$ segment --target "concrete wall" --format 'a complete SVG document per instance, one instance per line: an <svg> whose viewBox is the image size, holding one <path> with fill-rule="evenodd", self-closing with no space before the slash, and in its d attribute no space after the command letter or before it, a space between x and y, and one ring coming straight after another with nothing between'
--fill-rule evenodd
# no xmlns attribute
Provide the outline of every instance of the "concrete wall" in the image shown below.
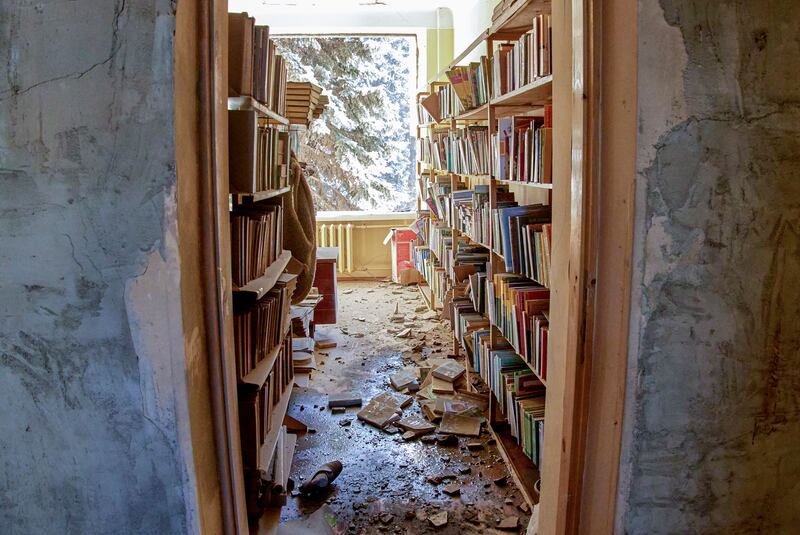
<svg viewBox="0 0 800 535"><path fill-rule="evenodd" d="M196 532L199 526L188 416L177 221L175 148L173 118L173 42L176 4L167 0L87 0L47 3L7 0L0 4L0 161L0 362L0 400L0 530L4 533L154 533L163 534Z"/></svg>
<svg viewBox="0 0 800 535"><path fill-rule="evenodd" d="M796 82L800 66L800 4L792 0L753 2L711 2L668 0L639 0L639 122L635 261L628 391L617 532L635 534L698 533L797 533L800 517L800 310L800 87Z"/></svg>

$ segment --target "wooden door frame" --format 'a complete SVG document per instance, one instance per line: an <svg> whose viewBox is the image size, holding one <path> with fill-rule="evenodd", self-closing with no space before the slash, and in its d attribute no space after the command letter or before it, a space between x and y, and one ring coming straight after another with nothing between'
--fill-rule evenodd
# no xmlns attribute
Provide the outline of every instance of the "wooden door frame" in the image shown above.
<svg viewBox="0 0 800 535"><path fill-rule="evenodd" d="M553 20L561 25L553 28L554 66L569 64L569 76L554 77L554 118L557 131L554 155L554 176L569 177L569 191L562 187L554 192L554 235L558 221L555 216L561 202L569 205L559 221L570 228L560 236L569 241L567 258L560 260L567 273L560 290L555 290L552 323L562 322L561 341L556 339L550 359L561 371L549 380L545 432L545 465L542 471L542 491L538 534L586 533L601 534L614 532L626 374L631 290L636 126L636 0L553 0Z"/></svg>
<svg viewBox="0 0 800 535"><path fill-rule="evenodd" d="M203 256L205 283L212 291L208 292L206 320L207 324L214 432L220 483L220 499L223 516L223 534L232 535L248 533L238 417L238 403L233 340L230 268L230 242L222 237L230 235L228 214L229 192L228 172L227 97L227 0L199 0L198 40L200 115L198 119L202 146L200 151L202 187L204 252Z"/></svg>

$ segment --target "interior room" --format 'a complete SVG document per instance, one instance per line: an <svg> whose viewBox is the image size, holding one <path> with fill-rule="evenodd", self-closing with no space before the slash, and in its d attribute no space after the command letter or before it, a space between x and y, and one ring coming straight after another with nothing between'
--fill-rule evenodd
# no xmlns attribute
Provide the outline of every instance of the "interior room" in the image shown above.
<svg viewBox="0 0 800 535"><path fill-rule="evenodd" d="M790 534L800 525L800 247L800 4L786 0L753 3L670 0L80 0L52 3L8 0L0 4L0 267L0 400L0 534L364 535L371 534Z"/></svg>

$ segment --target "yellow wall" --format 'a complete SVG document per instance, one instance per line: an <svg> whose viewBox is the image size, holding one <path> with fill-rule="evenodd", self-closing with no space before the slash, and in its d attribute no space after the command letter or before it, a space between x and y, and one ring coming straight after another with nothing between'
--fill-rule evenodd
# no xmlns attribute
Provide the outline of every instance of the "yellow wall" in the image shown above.
<svg viewBox="0 0 800 535"><path fill-rule="evenodd" d="M451 62L454 57L454 30L451 28L439 29L427 29L427 67L426 80L430 81L437 79L437 75Z"/></svg>
<svg viewBox="0 0 800 535"><path fill-rule="evenodd" d="M345 240L345 245L340 246L340 253L338 265L338 279L357 278L382 278L391 276L391 250L390 243L384 246L383 242L392 227L397 228L405 228L415 220L412 214L388 215L384 216L355 216L351 219L345 218L337 218L333 221L318 219L317 224L317 236L318 246L328 245L339 246L339 235ZM346 243L347 237L346 227L351 224L351 272L347 271L347 250ZM324 225L327 237L323 240L322 231ZM331 241L331 226L333 226L333 238ZM340 234L339 225L343 228Z"/></svg>

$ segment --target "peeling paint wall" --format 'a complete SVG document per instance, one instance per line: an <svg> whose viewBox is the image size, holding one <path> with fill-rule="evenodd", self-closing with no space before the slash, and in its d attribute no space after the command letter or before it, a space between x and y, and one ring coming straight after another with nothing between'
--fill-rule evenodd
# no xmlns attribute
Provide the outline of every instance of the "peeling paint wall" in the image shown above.
<svg viewBox="0 0 800 535"><path fill-rule="evenodd" d="M800 3L793 0L731 1L639 0L637 212L629 374L617 531L631 534L716 533L796 533L800 522L800 337L800 83Z"/></svg>
<svg viewBox="0 0 800 535"><path fill-rule="evenodd" d="M173 122L173 68L174 4L167 0L86 0L40 3L6 0L0 6L0 242L0 429L0 531L7 533L99 533L163 534L197 532L193 466L188 431L184 346L177 233L175 157Z"/></svg>

